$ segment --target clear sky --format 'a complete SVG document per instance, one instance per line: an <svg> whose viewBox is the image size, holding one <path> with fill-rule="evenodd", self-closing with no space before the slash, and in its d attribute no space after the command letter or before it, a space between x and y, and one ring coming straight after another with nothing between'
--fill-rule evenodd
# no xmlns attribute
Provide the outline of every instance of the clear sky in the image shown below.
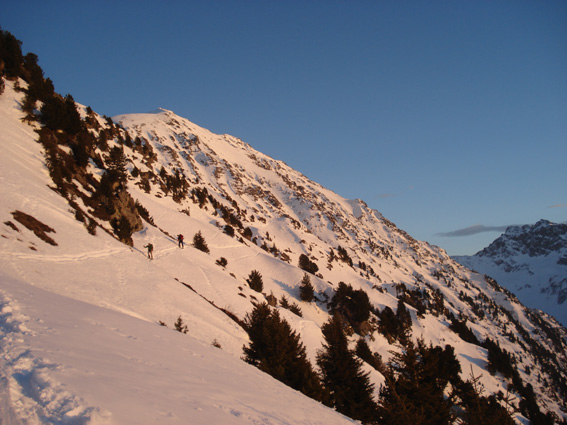
<svg viewBox="0 0 567 425"><path fill-rule="evenodd" d="M475 253L496 238L508 224L532 224L541 219L565 223L567 214L567 0L400 0L382 1L332 0L74 1L0 1L0 25L22 41L22 50L37 54L45 75L53 80L57 93L74 95L75 100L104 115L146 112L162 107L214 132L237 136L260 151L287 163L313 180L347 198L360 198L414 237L442 247L452 255Z"/></svg>

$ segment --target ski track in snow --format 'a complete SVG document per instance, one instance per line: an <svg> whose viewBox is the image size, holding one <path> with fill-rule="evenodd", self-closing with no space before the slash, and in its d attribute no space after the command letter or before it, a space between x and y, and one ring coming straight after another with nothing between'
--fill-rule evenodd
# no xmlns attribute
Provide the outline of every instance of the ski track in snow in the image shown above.
<svg viewBox="0 0 567 425"><path fill-rule="evenodd" d="M0 420L3 425L18 425L22 424L31 425L42 424L65 425L96 425L109 423L110 415L106 413L101 413L99 409L88 405L79 397L73 394L51 376L51 371L63 367L36 356L28 347L25 342L28 338L33 338L34 334L25 324L31 320L19 312L19 307L0 290Z"/></svg>
<svg viewBox="0 0 567 425"><path fill-rule="evenodd" d="M92 259L98 259L107 257L128 251L127 247L126 248L107 249L96 251L92 251L75 254L65 254L51 255L31 253L31 254L6 251L0 252L0 256L10 257L25 260L30 259L40 261L59 263L72 263Z"/></svg>

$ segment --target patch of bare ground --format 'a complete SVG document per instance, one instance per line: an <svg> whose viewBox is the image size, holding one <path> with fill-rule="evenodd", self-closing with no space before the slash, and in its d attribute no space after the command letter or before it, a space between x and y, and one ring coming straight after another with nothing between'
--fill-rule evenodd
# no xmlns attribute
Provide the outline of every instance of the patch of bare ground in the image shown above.
<svg viewBox="0 0 567 425"><path fill-rule="evenodd" d="M51 232L56 233L54 229L26 213L17 210L11 213L15 220L31 231L39 238L45 242L54 246L59 245L51 237L46 234Z"/></svg>

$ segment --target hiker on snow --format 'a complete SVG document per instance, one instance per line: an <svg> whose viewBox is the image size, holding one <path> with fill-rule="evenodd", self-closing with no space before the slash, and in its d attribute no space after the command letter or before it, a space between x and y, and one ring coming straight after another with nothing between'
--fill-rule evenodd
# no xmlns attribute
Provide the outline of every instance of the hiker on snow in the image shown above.
<svg viewBox="0 0 567 425"><path fill-rule="evenodd" d="M151 243L147 243L149 244L143 247L148 249L148 258L152 260L153 260L153 245Z"/></svg>
<svg viewBox="0 0 567 425"><path fill-rule="evenodd" d="M180 248L184 248L184 236L181 234L179 234L178 237L178 245Z"/></svg>

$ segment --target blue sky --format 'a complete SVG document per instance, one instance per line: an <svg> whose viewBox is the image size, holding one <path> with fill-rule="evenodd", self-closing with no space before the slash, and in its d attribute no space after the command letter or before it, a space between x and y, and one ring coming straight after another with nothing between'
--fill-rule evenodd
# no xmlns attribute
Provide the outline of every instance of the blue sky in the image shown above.
<svg viewBox="0 0 567 425"><path fill-rule="evenodd" d="M452 255L473 254L494 240L507 225L536 223L540 218L563 223L567 218L567 4L564 0L328 1L303 0L152 1L0 1L0 25L23 42L23 51L36 53L46 76L52 79L57 90L107 116L166 108L216 133L228 133L240 138L259 150L290 165L317 182L347 198L360 198L416 238L442 247Z"/></svg>

